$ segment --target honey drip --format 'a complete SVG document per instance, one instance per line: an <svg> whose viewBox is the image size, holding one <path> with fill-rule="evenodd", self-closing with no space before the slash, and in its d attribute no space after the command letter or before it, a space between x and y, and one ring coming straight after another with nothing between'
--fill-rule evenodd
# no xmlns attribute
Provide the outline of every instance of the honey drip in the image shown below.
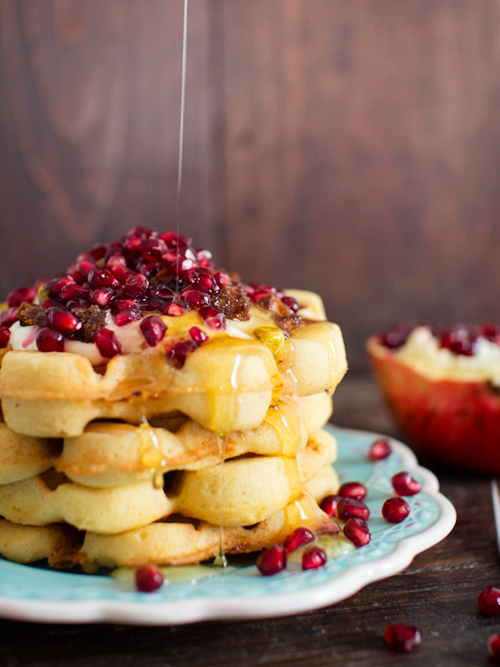
<svg viewBox="0 0 500 667"><path fill-rule="evenodd" d="M226 444L226 437L218 435L219 454L220 458L219 465L219 472L220 476L219 481L219 500L220 508L219 531L219 542L218 553L213 563L214 566L225 568L228 566L228 562L224 552L224 536L223 534L224 530L223 526L224 520L224 480L223 476L224 468L224 460Z"/></svg>
<svg viewBox="0 0 500 667"><path fill-rule="evenodd" d="M166 462L157 437L155 432L147 420L143 415L140 426L140 436L141 442L139 452L139 460L142 465L150 469L153 476L153 486L158 489L163 488L163 470L166 466Z"/></svg>

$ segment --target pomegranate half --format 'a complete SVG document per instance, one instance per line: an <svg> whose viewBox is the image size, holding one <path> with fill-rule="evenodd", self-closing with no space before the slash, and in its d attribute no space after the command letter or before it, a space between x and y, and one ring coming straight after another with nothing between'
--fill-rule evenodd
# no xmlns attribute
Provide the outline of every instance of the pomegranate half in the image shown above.
<svg viewBox="0 0 500 667"><path fill-rule="evenodd" d="M374 372L393 416L404 431L422 451L440 461L460 467L492 474L500 473L500 387L496 384L493 369L490 378L486 369L477 373L474 367L468 367L463 352L457 368L449 372L432 357L426 357L424 350L420 360L415 346L411 355L406 354L406 341L401 345L394 346L388 345L384 333L370 337L366 344ZM446 342L436 346L441 349L446 346Z"/></svg>

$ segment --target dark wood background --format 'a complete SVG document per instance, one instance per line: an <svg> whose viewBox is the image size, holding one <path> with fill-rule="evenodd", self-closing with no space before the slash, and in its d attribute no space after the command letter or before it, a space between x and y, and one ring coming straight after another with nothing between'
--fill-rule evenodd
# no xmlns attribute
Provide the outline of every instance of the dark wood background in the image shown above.
<svg viewBox="0 0 500 667"><path fill-rule="evenodd" d="M220 264L239 271L245 279L316 290L324 296L329 316L343 327L351 369L365 370L364 339L371 333L403 318L500 322L497 288L500 277L500 4L493 0L190 0L185 161L180 230L194 236L198 246L211 246ZM181 60L182 0L0 0L0 293L65 268L76 254L100 238L110 240L136 223L159 229L175 228Z"/></svg>

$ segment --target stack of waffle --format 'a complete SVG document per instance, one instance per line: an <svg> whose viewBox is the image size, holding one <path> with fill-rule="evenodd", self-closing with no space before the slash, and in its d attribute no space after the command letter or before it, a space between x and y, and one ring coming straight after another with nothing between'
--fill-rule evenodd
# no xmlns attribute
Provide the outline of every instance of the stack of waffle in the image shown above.
<svg viewBox="0 0 500 667"><path fill-rule="evenodd" d="M78 563L90 570L99 566L134 566L149 562L165 565L196 563L216 556L222 548L226 554L257 551L283 541L298 525L320 530L329 519L318 507L319 500L337 490L338 480L332 465L336 457L336 440L323 428L331 415L333 391L346 370L345 354L339 327L325 321L320 299L311 293L295 291L288 296L298 301L303 319L290 333L278 328L273 313L253 304L246 320L228 320L225 329L211 330L197 311L185 309L179 316L159 315L167 328L161 343L118 355L95 367L84 354L63 351L43 352L10 343L3 351L0 375L0 392L4 422L0 426L0 554L23 564L46 558L52 566L64 567ZM180 365L166 362L173 343L188 336L194 325L206 334L203 344L194 346ZM140 320L126 326L139 328Z"/></svg>

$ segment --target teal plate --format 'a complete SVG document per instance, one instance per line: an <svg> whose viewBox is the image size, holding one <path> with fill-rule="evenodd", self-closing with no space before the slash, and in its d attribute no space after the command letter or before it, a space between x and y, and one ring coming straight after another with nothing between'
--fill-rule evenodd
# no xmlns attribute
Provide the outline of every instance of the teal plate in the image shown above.
<svg viewBox="0 0 500 667"><path fill-rule="evenodd" d="M402 443L390 439L393 452L389 458L374 464L367 461L367 452L377 434L334 428L328 429L337 437L339 454L335 467L342 481L361 481L368 489L367 503L371 511L369 523L372 539L368 545L334 559L330 557L325 567L317 570L302 571L294 566L273 577L262 577L254 565L239 565L217 576L181 583L169 583L153 594L137 593L131 582L119 581L101 573L93 575L53 571L43 566L24 566L0 559L0 617L27 621L69 623L108 622L143 625L183 624L207 620L260 618L300 613L333 604L354 594L367 584L396 574L409 565L414 556L441 541L452 529L456 520L455 508L439 491L438 481L432 473L419 466L413 453ZM394 495L390 480L393 475L402 470L408 471L422 483L422 491L417 495L407 499L411 509L409 517L401 524L389 524L380 516L383 502Z"/></svg>

